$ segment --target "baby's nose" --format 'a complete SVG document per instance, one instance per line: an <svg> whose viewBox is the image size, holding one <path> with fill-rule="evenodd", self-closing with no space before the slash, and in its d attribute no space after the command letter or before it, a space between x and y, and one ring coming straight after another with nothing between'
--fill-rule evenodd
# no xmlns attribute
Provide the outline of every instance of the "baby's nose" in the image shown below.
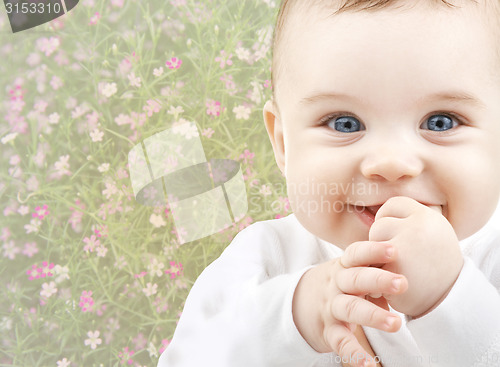
<svg viewBox="0 0 500 367"><path fill-rule="evenodd" d="M395 144L391 145L387 144L369 152L363 160L361 166L361 171L364 176L370 179L384 179L391 182L406 178L412 178L417 176L423 171L423 162L419 158L417 154L411 150L411 148L402 144Z"/></svg>

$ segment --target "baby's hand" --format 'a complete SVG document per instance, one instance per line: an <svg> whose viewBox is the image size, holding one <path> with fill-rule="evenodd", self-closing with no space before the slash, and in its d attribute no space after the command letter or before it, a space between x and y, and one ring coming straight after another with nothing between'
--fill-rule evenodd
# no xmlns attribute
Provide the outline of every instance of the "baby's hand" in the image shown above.
<svg viewBox="0 0 500 367"><path fill-rule="evenodd" d="M349 246L342 257L321 264L309 270L303 275L296 288L293 300L292 312L294 321L299 331L304 338L316 351L324 353L334 351L345 361L355 366L375 366L375 362L359 343L353 332L358 324L390 332L398 331L401 325L401 320L398 316L391 314L384 298L380 298L373 303L365 299L367 295L376 296L401 294L407 290L407 282L405 277L370 265L375 264L388 264L397 257L397 249L386 243L364 241L354 243ZM364 365L365 360L370 363Z"/></svg>
<svg viewBox="0 0 500 367"><path fill-rule="evenodd" d="M418 317L430 311L440 303L448 293L456 280L463 266L463 257L461 253L457 237L451 225L441 213L441 207L428 207L408 197L393 197L385 202L375 216L375 221L370 229L369 236L370 241L386 241L397 247L399 255L396 261L385 264L381 268L395 273L404 275L408 280L409 287L406 293L399 295L389 295L385 297L393 309L411 316Z"/></svg>

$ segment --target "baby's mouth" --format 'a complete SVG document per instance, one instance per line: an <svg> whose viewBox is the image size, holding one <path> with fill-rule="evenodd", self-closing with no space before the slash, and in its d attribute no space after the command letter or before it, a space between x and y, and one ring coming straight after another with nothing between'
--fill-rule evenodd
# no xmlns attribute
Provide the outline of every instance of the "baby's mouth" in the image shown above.
<svg viewBox="0 0 500 367"><path fill-rule="evenodd" d="M364 208L372 214L374 215L372 216L376 216L376 215L378 211L382 205L377 205L373 206L365 206Z"/></svg>

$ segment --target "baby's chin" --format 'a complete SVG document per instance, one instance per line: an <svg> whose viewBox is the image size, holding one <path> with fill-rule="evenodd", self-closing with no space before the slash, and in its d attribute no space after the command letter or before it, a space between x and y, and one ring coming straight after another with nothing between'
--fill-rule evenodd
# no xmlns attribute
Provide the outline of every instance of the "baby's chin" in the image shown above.
<svg viewBox="0 0 500 367"><path fill-rule="evenodd" d="M309 216L305 213L298 212L294 212L295 216L306 230L322 240L332 244L344 250L352 243L362 241L369 241L369 227L364 224L357 218L348 218L341 216L334 218L324 215L319 217L313 216Z"/></svg>

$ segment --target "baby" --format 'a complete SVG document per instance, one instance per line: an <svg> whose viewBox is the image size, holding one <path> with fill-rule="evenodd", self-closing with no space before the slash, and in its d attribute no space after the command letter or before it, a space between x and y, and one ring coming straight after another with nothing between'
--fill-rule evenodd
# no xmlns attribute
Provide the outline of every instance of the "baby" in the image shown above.
<svg viewBox="0 0 500 367"><path fill-rule="evenodd" d="M190 292L172 341L159 360L160 367L366 366L403 367L430 366L500 366L500 58L500 0L429 1L362 0L340 1L286 0L282 3L276 26L273 53L273 99L264 105L264 119L278 166L286 178L288 196L294 213L284 218L254 223L239 233L218 259L203 271Z"/></svg>

